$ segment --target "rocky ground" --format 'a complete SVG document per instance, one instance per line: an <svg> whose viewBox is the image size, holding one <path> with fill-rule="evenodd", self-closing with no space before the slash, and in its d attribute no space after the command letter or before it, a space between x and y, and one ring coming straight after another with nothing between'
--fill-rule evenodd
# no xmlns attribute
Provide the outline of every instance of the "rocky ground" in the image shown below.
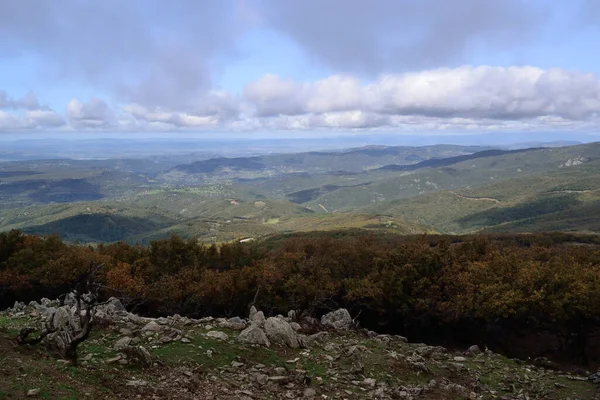
<svg viewBox="0 0 600 400"><path fill-rule="evenodd" d="M64 306L46 299L30 305L18 304L0 314L0 399L35 398L60 399L303 399L596 399L596 376L583 371L578 374L561 371L550 361L543 359L528 361L511 360L475 346L463 351L449 351L443 348L410 342L401 336L379 335L371 331L356 329L347 311L341 310L326 315L319 321L309 318L297 318L292 311L288 316L265 318L262 312L252 309L248 318L213 318L193 319L177 316L155 319L129 314L115 298L98 308L95 327L90 338L79 347L79 363L75 366L50 354L43 346L18 346L15 339L22 327L42 327L44 321L51 320L57 327L75 324L73 305L68 297Z"/></svg>

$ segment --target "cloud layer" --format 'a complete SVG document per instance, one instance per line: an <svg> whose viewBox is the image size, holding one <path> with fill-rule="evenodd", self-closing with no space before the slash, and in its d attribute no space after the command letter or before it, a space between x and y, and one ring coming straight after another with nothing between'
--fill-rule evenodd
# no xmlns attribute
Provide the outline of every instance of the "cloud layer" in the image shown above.
<svg viewBox="0 0 600 400"><path fill-rule="evenodd" d="M148 107L138 103L126 103L115 108L99 98L86 101L73 99L67 104L64 119L54 112L40 108L33 93L15 101L3 96L2 108L10 110L0 114L0 129L6 130L42 127L64 129L95 130L178 130L226 129L245 130L268 129L280 130L297 129L443 129L477 130L512 129L551 129L555 128L596 129L600 118L600 80L593 74L554 69L544 70L533 67L517 67L463 66L456 68L444 68L398 74L384 74L368 83L349 75L335 75L313 82L295 82L272 75L266 75L246 86L241 96L223 92L210 92L198 101L195 109L177 110ZM25 113L10 113L15 108L26 109Z"/></svg>
<svg viewBox="0 0 600 400"><path fill-rule="evenodd" d="M0 62L26 57L37 59L37 75L59 88L65 81L71 87L86 86L82 93L102 93L102 96L84 98L81 93L67 93L68 103L47 107L33 92L11 93L0 78L0 132L39 130L75 131L280 130L458 130L462 131L575 129L597 131L600 110L599 79L593 74L557 68L471 66L477 55L503 55L503 65L527 65L528 51L548 30L548 23L565 11L557 5L535 0L484 1L480 0L312 0L292 1L270 0L179 0L171 3L160 0L58 0L50 1L0 1ZM232 93L216 84L226 68L247 56L240 47L246 35L259 32L285 37L323 78L299 81L267 72L270 66L264 65L264 75ZM597 32L600 9L596 0L573 0L571 28Z"/></svg>

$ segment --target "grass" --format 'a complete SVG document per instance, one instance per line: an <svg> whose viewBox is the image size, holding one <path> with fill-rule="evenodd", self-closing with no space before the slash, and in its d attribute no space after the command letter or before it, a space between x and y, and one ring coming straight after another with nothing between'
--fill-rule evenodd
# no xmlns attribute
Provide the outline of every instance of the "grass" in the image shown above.
<svg viewBox="0 0 600 400"><path fill-rule="evenodd" d="M80 364L76 367L62 363L48 355L42 347L19 347L14 344L14 328L32 323L29 318L0 318L0 399L23 398L28 389L40 389L39 398L49 399L112 398L136 398L141 392L125 384L129 380L144 380L152 386L163 384L166 376L178 376L184 371L194 371L202 376L217 376L224 384L239 374L248 374L253 367L262 364L267 369L282 367L287 371L284 375L292 375L297 371L305 371L321 394L336 396L343 388L363 399L367 394L363 387L354 383L371 377L392 387L405 386L423 386L433 379L439 382L446 380L468 387L475 376L488 389L481 393L485 400L513 394L523 389L549 400L562 400L568 398L591 398L596 389L591 383L570 380L565 376L541 372L534 367L524 366L498 355L488 356L468 357L462 370L453 369L447 362L441 363L429 358L424 359L429 368L429 372L418 371L404 359L414 353L416 345L395 341L385 344L367 340L357 333L349 333L342 336L334 335L326 342L338 350L326 350L316 345L309 349L271 348L243 345L234 341L239 331L217 328L230 336L228 342L206 337L207 328L186 326L178 327L191 343L172 342L155 345L152 337L142 337L142 344L148 348L159 364L149 369L141 369L132 365L107 364L107 360L115 356L113 345L120 336L115 329L93 331L91 337L80 346ZM436 389L427 393L430 398L464 399L460 394L452 394ZM232 361L243 363L242 367L232 367Z"/></svg>

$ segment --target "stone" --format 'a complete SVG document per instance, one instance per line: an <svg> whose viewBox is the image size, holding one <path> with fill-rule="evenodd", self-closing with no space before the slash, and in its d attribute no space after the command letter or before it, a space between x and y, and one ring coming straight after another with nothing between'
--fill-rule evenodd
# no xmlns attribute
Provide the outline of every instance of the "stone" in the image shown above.
<svg viewBox="0 0 600 400"><path fill-rule="evenodd" d="M115 343L114 348L115 351L121 351L132 344L133 339L130 337L126 336L121 338Z"/></svg>
<svg viewBox="0 0 600 400"><path fill-rule="evenodd" d="M270 343L265 332L262 329L255 325L251 325L241 332L237 339L239 341L243 343L262 345L263 346L269 347Z"/></svg>
<svg viewBox="0 0 600 400"><path fill-rule="evenodd" d="M191 340L185 337L184 337L179 341L182 343L187 344L191 343Z"/></svg>
<svg viewBox="0 0 600 400"><path fill-rule="evenodd" d="M244 363L236 361L232 361L231 366L234 368L239 368L245 365L244 364Z"/></svg>
<svg viewBox="0 0 600 400"><path fill-rule="evenodd" d="M255 306L251 306L249 313L249 320L251 320L254 315L258 312Z"/></svg>
<svg viewBox="0 0 600 400"><path fill-rule="evenodd" d="M49 307L44 310L43 310L41 314L43 318L49 321L52 317L57 311L57 308L53 307Z"/></svg>
<svg viewBox="0 0 600 400"><path fill-rule="evenodd" d="M346 309L341 308L337 310L329 313L321 317L321 324L326 326L331 327L337 330L346 330L350 329L353 325L353 321L349 313Z"/></svg>
<svg viewBox="0 0 600 400"><path fill-rule="evenodd" d="M299 324L296 322L290 322L290 325L294 331L294 332L298 332L301 328L300 324Z"/></svg>
<svg viewBox="0 0 600 400"><path fill-rule="evenodd" d="M223 341L227 341L229 337L228 336L227 334L221 331L210 331L206 333L206 336L211 338L218 339Z"/></svg>
<svg viewBox="0 0 600 400"><path fill-rule="evenodd" d="M36 389L31 389L27 391L27 396L30 397L35 397L39 395L41 391L41 389L39 388L34 388Z"/></svg>
<svg viewBox="0 0 600 400"><path fill-rule="evenodd" d="M122 350L128 357L130 359L139 365L143 367L148 367L152 366L152 357L149 351L145 347L141 346L131 346Z"/></svg>
<svg viewBox="0 0 600 400"><path fill-rule="evenodd" d="M249 320L251 324L254 324L261 328L264 327L265 319L264 313L262 311L258 311L252 315Z"/></svg>
<svg viewBox="0 0 600 400"><path fill-rule="evenodd" d="M306 388L303 393L303 397L308 398L312 398L316 396L316 390L312 388Z"/></svg>
<svg viewBox="0 0 600 400"><path fill-rule="evenodd" d="M455 362L462 363L467 361L468 360L464 357L460 356L455 356L453 359Z"/></svg>
<svg viewBox="0 0 600 400"><path fill-rule="evenodd" d="M147 382L143 380L130 380L126 382L126 386L130 386L137 387L146 386L147 384Z"/></svg>
<svg viewBox="0 0 600 400"><path fill-rule="evenodd" d="M163 328L155 321L150 321L140 330L143 332L158 332L162 331Z"/></svg>
<svg viewBox="0 0 600 400"><path fill-rule="evenodd" d="M261 386L266 384L269 380L269 379L268 375L261 373L257 373L253 375L255 381Z"/></svg>
<svg viewBox="0 0 600 400"><path fill-rule="evenodd" d="M120 300L115 297L110 297L106 303L98 307L99 310L104 312L105 313L110 315L119 313L123 312L127 312Z"/></svg>
<svg viewBox="0 0 600 400"><path fill-rule="evenodd" d="M363 380L363 384L367 386L374 387L376 384L376 380L372 378L366 378Z"/></svg>
<svg viewBox="0 0 600 400"><path fill-rule="evenodd" d="M108 364L112 364L117 363L120 359L121 361L122 357L121 355L118 355L116 356L106 360L105 362Z"/></svg>
<svg viewBox="0 0 600 400"><path fill-rule="evenodd" d="M328 341L330 335L326 332L319 332L305 337L305 342L307 346L311 346L315 344L322 344Z"/></svg>
<svg viewBox="0 0 600 400"><path fill-rule="evenodd" d="M245 321L238 317L234 317L227 320L222 320L219 324L219 326L226 328L237 330L241 330L245 329L247 325Z"/></svg>
<svg viewBox="0 0 600 400"><path fill-rule="evenodd" d="M265 325L264 329L267 337L271 343L288 346L288 347L295 348L300 347L294 331L288 322L282 319L274 317L270 317L265 321Z"/></svg>
<svg viewBox="0 0 600 400"><path fill-rule="evenodd" d="M471 345L467 351L467 352L471 354L476 355L481 353L481 350L478 345Z"/></svg>
<svg viewBox="0 0 600 400"><path fill-rule="evenodd" d="M55 313L52 317L52 327L58 330L63 330L68 327L76 325L72 319L72 317L67 307L63 306L58 308Z"/></svg>

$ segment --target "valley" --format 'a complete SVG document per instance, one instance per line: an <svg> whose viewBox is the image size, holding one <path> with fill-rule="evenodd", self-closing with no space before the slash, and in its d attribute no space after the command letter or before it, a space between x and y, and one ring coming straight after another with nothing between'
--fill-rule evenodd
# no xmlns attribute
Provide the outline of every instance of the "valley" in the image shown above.
<svg viewBox="0 0 600 400"><path fill-rule="evenodd" d="M461 234L483 231L498 232L526 232L557 231L595 233L600 232L600 143L590 143L560 147L540 147L515 149L449 145L420 146L369 146L344 150L270 154L228 158L194 155L149 156L141 158L96 160L25 160L0 163L0 230L20 229L31 234L59 234L64 240L91 243L121 241L145 243L174 233L212 243L263 237L273 234L301 231L353 228L409 234L428 233Z"/></svg>

